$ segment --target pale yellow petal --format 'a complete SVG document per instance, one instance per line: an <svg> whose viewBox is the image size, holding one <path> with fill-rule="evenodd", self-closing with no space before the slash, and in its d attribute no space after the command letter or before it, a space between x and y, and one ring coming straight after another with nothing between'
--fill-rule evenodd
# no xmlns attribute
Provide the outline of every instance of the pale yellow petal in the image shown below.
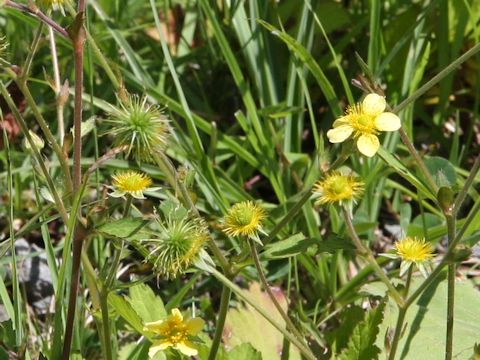
<svg viewBox="0 0 480 360"><path fill-rule="evenodd" d="M157 332L162 328L164 327L164 320L160 320L153 322L149 322L145 323L144 328L145 331L156 332Z"/></svg>
<svg viewBox="0 0 480 360"><path fill-rule="evenodd" d="M171 346L173 346L173 344L171 342L167 341L159 341L161 342L156 342L150 346L149 353L149 357L152 358L154 357L157 352L162 351Z"/></svg>
<svg viewBox="0 0 480 360"><path fill-rule="evenodd" d="M353 131L352 127L348 125L342 125L335 128L331 129L327 132L327 138L328 136L330 142L333 143L339 143L344 141L348 138L349 138Z"/></svg>
<svg viewBox="0 0 480 360"><path fill-rule="evenodd" d="M333 128L335 128L344 125L349 124L349 116L347 115L345 116L343 116L335 120L333 124Z"/></svg>
<svg viewBox="0 0 480 360"><path fill-rule="evenodd" d="M200 332L203 328L205 324L204 320L200 318L193 318L188 321L186 325L187 327L187 331L189 335L195 335Z"/></svg>
<svg viewBox="0 0 480 360"><path fill-rule="evenodd" d="M372 93L367 95L364 99L362 103L362 108L364 113L368 115L375 116L380 114L385 110L386 106L386 101L384 97L374 93Z"/></svg>
<svg viewBox="0 0 480 360"><path fill-rule="evenodd" d="M399 129L400 129L401 125L400 119L396 114L389 112L384 112L375 118L375 126L377 130L384 131L395 131Z"/></svg>
<svg viewBox="0 0 480 360"><path fill-rule="evenodd" d="M360 136L357 141L357 145L359 152L368 157L371 157L375 155L380 145L379 141L377 136L370 134L366 134Z"/></svg>
<svg viewBox="0 0 480 360"><path fill-rule="evenodd" d="M171 312L171 316L175 322L182 322L183 320L183 316L179 309L177 308L173 308Z"/></svg>
<svg viewBox="0 0 480 360"><path fill-rule="evenodd" d="M176 344L175 347L176 348L185 355L190 356L194 356L198 354L198 350L196 349L194 345L191 341L186 340L184 341Z"/></svg>

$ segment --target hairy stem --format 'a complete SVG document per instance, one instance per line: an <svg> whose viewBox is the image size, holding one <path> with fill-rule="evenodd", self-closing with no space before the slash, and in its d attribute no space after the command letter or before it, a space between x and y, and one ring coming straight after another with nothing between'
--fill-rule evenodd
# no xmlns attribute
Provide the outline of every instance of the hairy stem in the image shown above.
<svg viewBox="0 0 480 360"><path fill-rule="evenodd" d="M408 308L404 306L402 307L398 307L398 315L395 329L393 339L391 345L390 351L388 357L389 360L394 360L398 346L399 341L401 337L405 318ZM407 278L405 288L404 299L407 299L413 271L413 266L410 266L407 274Z"/></svg>
<svg viewBox="0 0 480 360"><path fill-rule="evenodd" d="M445 360L452 360L453 342L453 332L454 318L455 288L455 284L456 266L454 262L448 265L447 286L448 286L447 293L447 318L446 339ZM455 236L455 217L450 213L446 213L447 226L448 236L448 243L450 244L454 242Z"/></svg>
<svg viewBox="0 0 480 360"><path fill-rule="evenodd" d="M253 300L247 295L236 285L221 273L214 268L213 267L210 271L212 275L225 285L229 287L237 296L251 306L274 327L287 338L290 342L296 346L306 359L311 360L316 360L316 358L305 344L290 333L269 314Z"/></svg>
<svg viewBox="0 0 480 360"><path fill-rule="evenodd" d="M82 104L83 82L83 68L84 52L85 32L84 28L85 0L79 0L78 5L78 12L75 20L77 28L76 32L72 37L74 48L75 88L74 105L74 153L73 176L73 191L78 192L81 182L81 157L82 145L81 132L82 114L83 108ZM74 236L72 252L73 256L70 293L62 357L63 360L68 360L70 356L71 345L76 308L76 303L80 273L80 261L83 243L83 238L81 233L77 228Z"/></svg>
<svg viewBox="0 0 480 360"><path fill-rule="evenodd" d="M382 282L384 282L389 290L391 295L399 306L403 306L404 301L397 290L390 281L382 269L378 264L370 249L363 244L361 240L358 236L355 230L348 210L343 207L343 214L348 232L356 247L359 252L372 267L375 272Z"/></svg>
<svg viewBox="0 0 480 360"><path fill-rule="evenodd" d="M229 306L232 291L225 285L223 285L222 290L220 306L218 317L216 323L216 327L214 337L210 349L208 360L215 360L219 348L227 314Z"/></svg>
<svg viewBox="0 0 480 360"><path fill-rule="evenodd" d="M275 295L271 289L262 268L258 254L255 245L252 240L248 240L255 266L261 283L271 300L277 310L281 316L284 320L288 329L297 337L299 341L304 341L303 336L293 323L282 307L279 303Z"/></svg>
<svg viewBox="0 0 480 360"><path fill-rule="evenodd" d="M70 40L70 37L67 31L61 26L45 14L37 7L31 1L29 6L22 4L20 4L10 0L5 0L4 6L15 9L25 13L31 15L46 24L50 27L56 31L66 39Z"/></svg>

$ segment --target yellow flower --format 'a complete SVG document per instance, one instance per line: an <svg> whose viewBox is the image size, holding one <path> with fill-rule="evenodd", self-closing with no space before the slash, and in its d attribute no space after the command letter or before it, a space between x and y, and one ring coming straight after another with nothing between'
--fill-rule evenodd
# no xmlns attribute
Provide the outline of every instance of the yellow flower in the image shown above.
<svg viewBox="0 0 480 360"><path fill-rule="evenodd" d="M330 143L340 143L351 137L355 140L358 149L364 156L371 157L375 155L380 145L378 137L379 131L395 131L400 129L401 125L399 117L391 112L385 112L386 104L385 98L372 92L364 98L363 103L358 103L353 106L348 108L346 114L335 121L332 128L327 133Z"/></svg>
<svg viewBox="0 0 480 360"><path fill-rule="evenodd" d="M394 246L397 253L380 254L393 259L401 259L400 276L403 276L414 263L417 266L423 276L427 277L429 272L431 269L431 261L434 255L431 243L425 241L425 239L419 239L415 237L408 237L396 242Z"/></svg>
<svg viewBox="0 0 480 360"><path fill-rule="evenodd" d="M245 201L236 204L231 207L224 218L223 227L223 231L229 236L237 237L238 236L245 236L262 244L259 238L258 232L265 234L262 227L262 222L266 216L265 210L260 206L251 201Z"/></svg>
<svg viewBox="0 0 480 360"><path fill-rule="evenodd" d="M149 257L152 261L158 274L166 277L167 279L174 278L183 273L191 267L199 257L201 251L209 236L208 228L203 220L199 218L190 218L186 215L181 218L176 218L168 217L164 222L158 217L156 223L159 227L152 238L142 240L142 242L152 248Z"/></svg>
<svg viewBox="0 0 480 360"><path fill-rule="evenodd" d="M201 331L204 326L204 321L200 318L193 318L185 321L179 309L174 308L166 319L153 322L146 323L143 330L159 335L159 339L154 341L149 351L149 357L153 358L158 351L162 351L170 347L178 350L188 356L194 356L198 354L198 350L197 349L192 341L197 334Z"/></svg>
<svg viewBox="0 0 480 360"><path fill-rule="evenodd" d="M113 197L121 197L127 194L137 199L145 199L143 192L146 191L155 191L160 188L149 187L152 185L152 179L147 175L136 171L128 170L130 171L120 172L112 176L114 192L108 194Z"/></svg>
<svg viewBox="0 0 480 360"><path fill-rule="evenodd" d="M338 171L333 171L328 173L323 180L319 180L313 187L313 193L317 199L315 203L318 206L326 204L330 204L339 203L340 205L355 202L363 192L365 184L356 177L352 175L344 175Z"/></svg>

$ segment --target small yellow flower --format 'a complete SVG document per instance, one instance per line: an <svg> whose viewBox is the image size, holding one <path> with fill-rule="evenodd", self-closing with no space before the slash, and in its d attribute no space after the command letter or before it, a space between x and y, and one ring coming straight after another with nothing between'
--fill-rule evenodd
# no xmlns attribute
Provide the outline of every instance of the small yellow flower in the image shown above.
<svg viewBox="0 0 480 360"><path fill-rule="evenodd" d="M158 274L166 277L167 279L174 278L183 273L191 267L199 257L201 251L209 236L208 228L202 219L185 216L180 219L168 217L164 222L160 218L156 218L157 230L151 238L142 240L142 242L152 249L149 256L153 263Z"/></svg>
<svg viewBox="0 0 480 360"><path fill-rule="evenodd" d="M385 98L372 92L364 98L363 103L358 103L347 109L346 114L335 121L332 128L327 133L330 143L340 143L351 137L355 140L358 149L364 156L371 157L375 155L380 145L378 135L380 131L395 131L401 128L401 123L399 117L393 113L389 112L385 112L386 104Z"/></svg>
<svg viewBox="0 0 480 360"><path fill-rule="evenodd" d="M350 204L356 200L364 192L364 183L356 177L352 175L344 175L338 171L333 171L328 173L323 180L319 180L314 186L312 191L317 198L315 205L319 206L321 205L339 203L340 205L345 204Z"/></svg>
<svg viewBox="0 0 480 360"><path fill-rule="evenodd" d="M146 174L135 171L129 170L130 171L120 172L112 176L114 192L108 194L113 197L121 197L127 194L137 199L145 199L143 192L146 191L155 191L160 188L156 188L150 187L152 184L152 179Z"/></svg>
<svg viewBox="0 0 480 360"><path fill-rule="evenodd" d="M431 267L431 261L434 255L431 243L425 241L425 239L419 239L415 237L408 237L396 242L394 246L396 251L394 254L390 253L381 255L394 259L401 259L400 276L403 276L414 263L417 266L423 276L427 277Z"/></svg>
<svg viewBox="0 0 480 360"><path fill-rule="evenodd" d="M237 237L238 236L244 236L261 243L258 233L259 232L266 234L263 230L262 223L266 215L265 210L257 204L251 201L245 201L233 205L229 210L223 221L223 231L229 236Z"/></svg>
<svg viewBox="0 0 480 360"><path fill-rule="evenodd" d="M149 357L153 358L158 351L162 351L170 347L178 350L188 356L194 356L198 354L198 351L193 341L195 336L201 331L204 326L204 321L200 318L193 318L185 321L181 313L178 308L174 308L166 319L153 322L146 323L143 330L159 335L159 339L154 341L149 350Z"/></svg>

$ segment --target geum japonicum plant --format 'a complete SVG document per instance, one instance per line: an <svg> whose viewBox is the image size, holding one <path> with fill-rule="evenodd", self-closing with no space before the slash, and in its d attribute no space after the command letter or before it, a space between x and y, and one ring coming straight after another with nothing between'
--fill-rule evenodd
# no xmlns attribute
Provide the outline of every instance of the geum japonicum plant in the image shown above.
<svg viewBox="0 0 480 360"><path fill-rule="evenodd" d="M445 358L454 357L454 336L456 267L470 249L458 246L465 237L471 247L476 240L469 227L478 225L479 202L474 187L480 165L478 157L467 172L449 165L448 160L423 156L427 149L413 145L422 118L430 126L447 117L449 75L479 50L478 44L447 66L446 36L432 32L437 24L420 27L437 4L424 6L416 24L386 56L390 32L378 33L381 27L400 17L387 11L403 11L401 2L371 2L360 10L355 3L333 20L362 16L341 40L339 28L326 29L317 15L343 10L339 2L321 3L330 10L314 9L314 2L210 2L202 0L163 14L168 5L156 2L78 1L74 10L70 1L0 1L6 10L9 44L0 35L2 113L4 180L9 226L6 243L11 277L0 282L0 298L11 320L1 325L6 334L0 350L18 358L169 359L195 357L202 359L269 358L333 358L377 358L381 348L390 359L403 357L416 334L409 317L447 270ZM15 238L40 231L53 283L53 309L42 318L35 316L20 283ZM438 52L440 72L417 90L431 52ZM383 213L399 217L402 229L397 236L377 236L386 225ZM365 74L360 77L352 52L335 53L348 43L358 50L368 50L368 64L358 61ZM418 112L410 105L419 100L442 103L434 119L428 122L430 108ZM405 69L415 69L414 76L398 73L403 44L411 43ZM18 151L16 140L7 134L13 118L20 129L25 151ZM278 336L265 339L269 329L256 327L258 318L264 318ZM386 321L380 333L379 325L391 307L396 307L395 324ZM299 27L295 38L265 22L281 22L288 31ZM254 297L250 284L258 280L266 296ZM460 210L472 197L476 204L462 220ZM437 246L437 233L448 234L447 247ZM326 42L328 56L318 53L317 44ZM29 45L23 39L31 35L31 24L38 26ZM349 76L363 93L352 93ZM471 45L468 41L451 47L454 51ZM439 19L450 19L442 4ZM417 212L423 225L409 219ZM25 62L10 57L25 53ZM29 218L17 229L18 217ZM88 30L83 26L88 4ZM315 56L303 45L312 43ZM435 311L422 312L427 320ZM48 98L49 85L55 97Z"/></svg>

